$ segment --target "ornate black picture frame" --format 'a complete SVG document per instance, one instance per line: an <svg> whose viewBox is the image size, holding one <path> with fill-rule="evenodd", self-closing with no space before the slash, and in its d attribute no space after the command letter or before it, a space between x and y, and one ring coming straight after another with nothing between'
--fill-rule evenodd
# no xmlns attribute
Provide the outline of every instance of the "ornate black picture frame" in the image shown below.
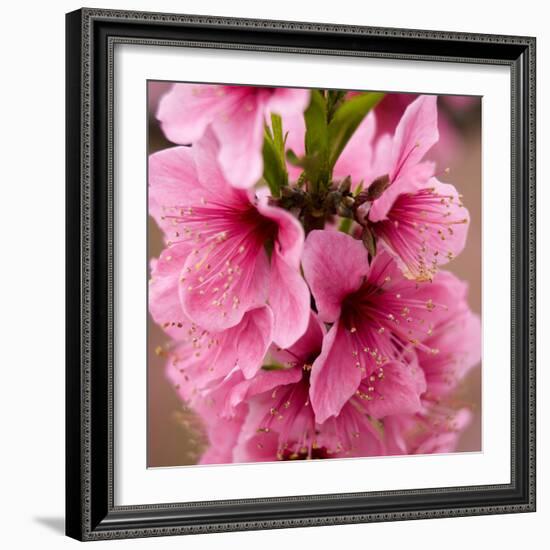
<svg viewBox="0 0 550 550"><path fill-rule="evenodd" d="M89 540L262 529L535 511L535 38L504 36L180 15L83 9L67 14L66 58L67 68L67 165L66 188L67 221L66 402L66 534L80 540ZM511 336L511 483L500 485L322 495L190 503L160 503L115 507L113 493L113 368L114 335L113 330L113 209L113 44L128 43L243 49L258 51L376 57L510 66L511 75L512 241Z"/></svg>

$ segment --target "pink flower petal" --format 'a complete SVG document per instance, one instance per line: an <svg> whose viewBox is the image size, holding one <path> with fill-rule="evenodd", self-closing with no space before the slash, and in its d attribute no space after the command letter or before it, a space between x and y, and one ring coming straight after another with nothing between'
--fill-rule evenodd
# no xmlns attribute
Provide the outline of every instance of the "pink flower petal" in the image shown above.
<svg viewBox="0 0 550 550"><path fill-rule="evenodd" d="M209 124L218 117L230 115L239 103L241 94L237 93L228 86L177 83L161 98L156 116L161 124L162 129L168 139L174 143L187 145L195 142L201 137Z"/></svg>
<svg viewBox="0 0 550 550"><path fill-rule="evenodd" d="M310 97L310 90L297 88L275 88L266 102L268 110L281 116L282 117L286 117L298 115L302 115L309 105Z"/></svg>
<svg viewBox="0 0 550 550"><path fill-rule="evenodd" d="M448 315L449 308L463 295L463 285L456 277L445 272L438 273L431 283L417 283L406 278L388 253L382 250L377 255L372 263L367 285L364 290L370 298L367 303L369 314L374 325L385 329L383 334L393 333L403 340L417 346L423 343L432 333L435 326ZM360 333L359 326L356 333Z"/></svg>
<svg viewBox="0 0 550 550"><path fill-rule="evenodd" d="M276 344L282 347L289 347L301 337L307 329L310 312L310 295L307 285L297 269L292 267L284 260L279 252L275 250L271 259L271 274L269 296L269 303L273 311L275 319L275 325L273 339Z"/></svg>
<svg viewBox="0 0 550 550"><path fill-rule="evenodd" d="M149 157L149 211L164 232L167 239L176 241L185 238L196 238L197 232L196 210L208 211L207 205L218 209L222 207L232 210L246 209L251 204L246 192L232 188L224 178L216 159L219 145L213 133L207 130L204 137L192 147L174 147L155 153ZM203 228L208 219L201 219L200 223Z"/></svg>
<svg viewBox="0 0 550 550"><path fill-rule="evenodd" d="M171 235L174 231L174 226L171 219L165 217L165 207L168 205L175 208L185 201L193 200L196 196L198 201L202 195L203 187L196 172L194 160L189 147L176 147L153 154L149 158L149 212L154 218L157 223L164 231L167 236Z"/></svg>
<svg viewBox="0 0 550 550"><path fill-rule="evenodd" d="M270 351L276 361L284 365L293 366L306 364L312 361L312 357L316 357L320 353L324 336L326 331L324 324L320 321L315 313L310 312L308 327L305 333L291 346L287 349L275 348Z"/></svg>
<svg viewBox="0 0 550 550"><path fill-rule="evenodd" d="M435 164L430 161L423 161L416 165L409 168L406 181L400 181L399 184L392 183L380 197L372 203L368 217L371 222L375 222L387 220L392 208L399 197L417 192L419 187L428 187L430 178L432 178L435 168ZM387 173L377 171L372 173Z"/></svg>
<svg viewBox="0 0 550 550"><path fill-rule="evenodd" d="M233 410L247 399L259 394L270 391L279 386L298 382L301 378L302 374L300 369L289 368L280 370L268 371L260 370L253 378L247 379L237 372L232 376L234 385L232 387L230 381L224 381L223 385L228 387L225 406L226 414L232 414Z"/></svg>
<svg viewBox="0 0 550 550"><path fill-rule="evenodd" d="M388 138L381 138L376 153L373 172L377 173L377 177L387 174L391 182L388 188L379 199L374 202L369 213L369 219L374 222L384 220L397 197L402 194L414 191L420 185L427 181L433 174L434 167L432 163L421 163L422 159L429 149L438 141L439 137L437 126L437 96L428 96L424 95L419 97L407 107L396 129L391 148L391 154L388 148Z"/></svg>
<svg viewBox="0 0 550 550"><path fill-rule="evenodd" d="M311 401L317 422L322 423L329 417L338 415L346 402L357 390L361 381L362 374L357 361L351 354L354 347L351 335L346 329L341 322L337 322L331 328L324 339L321 353L313 364L311 375Z"/></svg>
<svg viewBox="0 0 550 550"><path fill-rule="evenodd" d="M182 323L180 336L166 353L168 357L167 375L177 386L181 397L186 401L204 398L212 388L212 384L220 381L235 370L240 370L250 378L260 369L271 342L272 328L272 314L267 306L247 312L239 324L221 332L209 331L190 322Z"/></svg>
<svg viewBox="0 0 550 550"><path fill-rule="evenodd" d="M337 417L331 417L316 428L321 432L317 437L317 445L327 449L327 458L333 457L337 458L348 457L364 457L379 456L387 454L382 426L379 422L360 411L352 402L348 401Z"/></svg>
<svg viewBox="0 0 550 550"><path fill-rule="evenodd" d="M249 429L245 429L240 432L240 437L233 451L233 461L237 463L262 462L272 462L277 460L278 446L278 434L274 432L268 433L251 434ZM249 416L251 424L255 422L255 417Z"/></svg>
<svg viewBox="0 0 550 550"><path fill-rule="evenodd" d="M268 205L265 198L259 200L257 206L259 212L264 216L277 224L277 233L271 259L271 275L269 297L269 301L275 316L275 329L274 340L280 347L288 347L298 339L305 331L307 327L310 313L310 298L308 288L299 271L300 259L302 255L304 239L303 229L299 222L288 212L280 208Z"/></svg>
<svg viewBox="0 0 550 550"><path fill-rule="evenodd" d="M405 110L418 96L418 94L404 93L387 93L382 100L376 107L380 122L378 126L378 132L380 136L386 133L393 134Z"/></svg>
<svg viewBox="0 0 550 550"><path fill-rule="evenodd" d="M384 419L384 439L388 456L389 455L394 455L392 456L407 454L409 453L406 437L406 433L407 429L403 426L403 416L390 416ZM413 424L411 417L404 417L412 424Z"/></svg>
<svg viewBox="0 0 550 550"><path fill-rule="evenodd" d="M303 112L309 101L309 91L301 89L268 88L245 86L228 86L189 84L175 84L171 90L163 96L160 102L157 115L166 136L175 143L187 145L196 143L206 132L210 126L221 143L218 153L218 159L226 177L234 187L245 189L251 187L260 179L263 171L262 154L264 123L268 122L271 110L286 115Z"/></svg>
<svg viewBox="0 0 550 550"><path fill-rule="evenodd" d="M392 135L386 133L380 136L375 142L372 163L372 170L376 178L390 172L392 167L391 163L391 159L393 143Z"/></svg>
<svg viewBox="0 0 550 550"><path fill-rule="evenodd" d="M245 191L232 186L220 162L219 158L224 145L214 131L209 126L205 131L203 137L199 140L195 142L191 148L196 168L196 172L203 189L208 192L193 196L193 202L203 202L203 198L216 204L220 207L226 206L246 204L250 202L249 194Z"/></svg>
<svg viewBox="0 0 550 550"><path fill-rule="evenodd" d="M356 130L340 155L334 167L333 174L334 178L342 179L350 175L354 189L362 180L364 183L363 188L366 188L378 174L373 174L372 167L372 144L376 129L376 123L375 112L371 111L363 120Z"/></svg>
<svg viewBox="0 0 550 550"><path fill-rule="evenodd" d="M245 236L237 232L226 240L218 240L215 247L208 246L194 249L184 265L184 277L180 285L180 294L183 308L187 315L199 325L207 327L213 331L222 331L239 323L246 311L265 305L268 296L270 269L267 255L264 250L255 248L242 250L239 242L245 242Z"/></svg>
<svg viewBox="0 0 550 550"><path fill-rule="evenodd" d="M428 353L424 350L418 350L419 362L426 375L429 394L437 398L448 395L458 384L470 369L479 363L481 356L481 325L480 318L469 309L466 299L466 284L458 285L455 278L448 273L441 272L437 278L447 278L449 287L456 286L456 299L450 306L446 316L441 319L434 327L432 333L425 342L428 349L437 350L437 353Z"/></svg>
<svg viewBox="0 0 550 550"><path fill-rule="evenodd" d="M370 418L356 406L348 402L337 417L331 417L323 423L317 423L308 397L308 374L297 367L292 369L300 374L301 379L293 383L282 384L267 392L253 397L249 402L249 411L238 443L234 450L234 459L242 461L292 460L354 456L373 456L384 454L384 444L382 438L382 431L376 420Z"/></svg>
<svg viewBox="0 0 550 550"><path fill-rule="evenodd" d="M397 182L401 179L406 179L410 168L418 164L430 148L438 141L437 116L437 95L422 95L408 106L396 129L392 153L392 163L393 169L390 174L390 181Z"/></svg>
<svg viewBox="0 0 550 550"><path fill-rule="evenodd" d="M340 313L342 303L346 296L359 288L368 271L368 253L361 242L341 232L325 230L314 230L307 236L302 260L305 277L314 296L321 320L328 322L334 322Z"/></svg>
<svg viewBox="0 0 550 550"><path fill-rule="evenodd" d="M479 316L466 311L462 316L444 325L444 330L435 334L433 339L427 340L426 345L438 350L438 354L421 354L420 359L422 367L425 371L428 384L428 390L431 395L438 396L445 396L454 390L470 369L478 364L480 360L481 340L481 328Z"/></svg>
<svg viewBox="0 0 550 550"><path fill-rule="evenodd" d="M267 197L263 196L258 201L256 207L262 215L276 222L278 228L277 237L275 245L278 252L288 265L298 270L303 250L304 240L304 232L300 223L293 215L279 207L271 206L267 203Z"/></svg>
<svg viewBox="0 0 550 550"><path fill-rule="evenodd" d="M233 186L243 189L250 188L261 178L263 170L262 151L265 116L264 107L260 99L256 96L250 96L243 99L243 103L233 111L230 117L216 120L213 127L220 141L224 145L220 148L219 161L225 175Z"/></svg>
<svg viewBox="0 0 550 550"><path fill-rule="evenodd" d="M239 326L239 332L235 337L235 344L237 356L236 363L247 379L251 378L259 371L264 357L270 345L273 338L273 327L274 321L272 312L269 307L262 307L249 311L245 316Z"/></svg>
<svg viewBox="0 0 550 550"><path fill-rule="evenodd" d="M178 296L179 279L185 262L190 251L189 245L183 243L164 250L154 265L149 286L149 310L154 321L165 330L167 334L176 339L182 337L182 329L189 321L182 309Z"/></svg>
<svg viewBox="0 0 550 550"><path fill-rule="evenodd" d="M382 366L373 374L365 379L360 388L360 396L364 401L364 409L375 418L383 418L389 415L408 414L413 414L422 408L420 397L426 390L426 382L424 374L415 361L411 365L403 362L391 361Z"/></svg>
<svg viewBox="0 0 550 550"><path fill-rule="evenodd" d="M247 413L247 407L243 405L236 410L232 417L220 417L215 398L196 405L195 411L200 417L204 425L209 445L202 455L198 463L201 464L221 464L232 463L234 460L234 448L238 441Z"/></svg>

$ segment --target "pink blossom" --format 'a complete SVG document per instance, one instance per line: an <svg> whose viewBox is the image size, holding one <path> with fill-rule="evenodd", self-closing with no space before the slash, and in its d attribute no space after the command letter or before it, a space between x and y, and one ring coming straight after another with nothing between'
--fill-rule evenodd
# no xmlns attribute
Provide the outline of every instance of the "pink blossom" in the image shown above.
<svg viewBox="0 0 550 550"><path fill-rule="evenodd" d="M165 330L172 340L165 350L160 350L160 354L167 355L170 366L179 374L179 386L186 391L189 386L194 390L207 386L214 380L224 377L235 368L240 369L245 377L251 378L261 366L261 362L272 340L273 326L273 315L268 305L247 311L238 324L221 331L213 331L200 326L188 318L183 309L178 289L181 285L180 278L190 251L189 244L184 242L164 250L156 263L152 272L149 288L149 309L154 321Z"/></svg>
<svg viewBox="0 0 550 550"><path fill-rule="evenodd" d="M170 380L174 383L183 402L200 417L209 444L198 463L207 464L276 460L278 454L268 446L256 445L254 455L246 456L242 450L246 423L250 416L250 405L257 395L261 395L265 392L271 393L278 385L284 385L295 380L296 371L289 369L269 372L261 370L252 379L246 379L241 370L235 368L224 377L213 382L207 387L197 388L184 377L177 367L168 363L167 374Z"/></svg>
<svg viewBox="0 0 550 550"><path fill-rule="evenodd" d="M389 186L379 199L374 202L369 211L369 219L374 222L385 219L394 201L400 194L414 192L433 175L434 167L433 163L423 160L424 156L438 140L439 136L437 128L437 96L421 96L406 109L392 138L387 135L383 136L377 143L373 171L373 179L386 175L389 180Z"/></svg>
<svg viewBox="0 0 550 550"><path fill-rule="evenodd" d="M249 188L261 178L263 169L262 152L264 126L272 112L284 116L304 113L309 101L309 91L304 89L276 88L240 86L188 84L176 83L160 102L157 115L167 139L179 144L193 144L203 136L209 125L222 145L218 152L218 160L228 181L237 188Z"/></svg>
<svg viewBox="0 0 550 550"><path fill-rule="evenodd" d="M363 379L369 380L388 364L398 361L402 366L393 366L389 378L397 391L397 386L406 386L411 409L418 405L418 397L425 389L424 375L409 358L406 349L411 346L434 353L424 342L437 322L446 312L455 295L454 280L435 278L431 284L419 284L404 277L393 258L384 251L380 251L369 267L367 253L361 242L343 233L325 230L311 231L306 241L303 257L303 269L322 321L333 324L324 340L321 353L315 362L311 378L311 400L318 421L322 422L330 416L338 415L344 404L358 389Z"/></svg>
<svg viewBox="0 0 550 550"><path fill-rule="evenodd" d="M411 352L409 365L393 360L378 368L375 374L362 380L357 390L343 406L339 414L319 423L312 406L310 381L326 335L323 323L312 312L307 332L289 349L272 347L267 360L275 370L260 370L252 379L246 379L240 370L234 369L224 378L201 390L183 381L177 365L168 365L169 376L187 405L197 412L204 423L210 445L199 463L247 462L421 453L451 451L470 417L469 412L464 410L457 413L442 404L424 400L425 384L423 374Z"/></svg>
<svg viewBox="0 0 550 550"><path fill-rule="evenodd" d="M435 178L431 178L415 192L404 193L397 196L384 218L372 224L373 231L388 251L395 258L404 274L409 278L421 281L431 280L437 272L438 268L456 257L464 249L470 219L468 211L462 204L460 195L452 185L442 183Z"/></svg>
<svg viewBox="0 0 550 550"><path fill-rule="evenodd" d="M301 377L297 382L277 386L272 390L253 397L249 401L250 409L233 452L234 462L243 462L273 460L286 460L378 456L386 454L383 438L381 422L369 416L361 406L365 403L358 398L352 398L342 409L338 417L332 417L321 423L317 422L309 400L309 377L306 371L297 367L292 370Z"/></svg>
<svg viewBox="0 0 550 550"><path fill-rule="evenodd" d="M395 258L403 272L411 279L430 280L437 271L438 267L447 263L461 252L465 245L469 221L469 214L454 186L439 181L434 175L435 164L424 159L425 155L439 139L437 116L437 96L408 96L404 94L397 94L403 107L408 105L395 130L395 135L385 134L375 140L379 121L385 119L371 112L362 122L336 162L333 172L334 180L340 180L350 175L353 189L362 182L367 189L375 180L387 179L387 188L376 199L364 202L358 209L358 218L369 227L389 253ZM299 156L304 154L305 125L302 117L293 116L283 119L283 130L288 133L287 146ZM294 178L298 177L300 170L289 165L289 174Z"/></svg>
<svg viewBox="0 0 550 550"><path fill-rule="evenodd" d="M398 415L385 419L384 426L388 454L396 455L407 454L425 454L446 453L455 451L460 436L471 422L472 414L468 408L457 409L445 404L432 404L413 416Z"/></svg>
<svg viewBox="0 0 550 550"><path fill-rule="evenodd" d="M150 212L164 231L170 251L175 244L186 243L193 246L182 267L177 294L185 315L195 323L213 332L220 332L239 324L247 312L269 303L274 316L273 340L281 346L291 345L306 330L309 312L309 291L298 269L303 245L303 229L291 214L279 208L268 205L266 199L254 196L252 192L234 188L225 179L217 161L218 143L212 132L208 131L193 147L175 147L152 155L149 160ZM270 256L265 246L272 248Z"/></svg>
<svg viewBox="0 0 550 550"><path fill-rule="evenodd" d="M419 362L426 376L427 386L427 393L425 397L430 397L437 400L450 394L471 368L479 363L481 356L481 325L480 318L470 310L466 299L467 289L466 283L458 282L449 273L442 272L437 276L442 282L446 279L456 288L455 299L450 305L447 312L433 328L429 336L424 342L427 347L437 351L437 353L426 353L424 349L418 349Z"/></svg>
<svg viewBox="0 0 550 550"><path fill-rule="evenodd" d="M457 256L464 249L469 222L469 213L462 203L460 195L452 185L443 183L433 176L434 164L423 160L424 155L438 139L436 96L421 96L408 106L391 140L387 135L377 142L373 164L374 181L387 177L388 188L377 198L360 206L360 215L389 253L395 258L404 274L411 279L431 280L439 267Z"/></svg>
<svg viewBox="0 0 550 550"><path fill-rule="evenodd" d="M196 374L200 368L210 364L210 358L206 357L201 361L195 363L195 369L182 368L181 361L174 361L173 357L184 357L189 355L189 348L180 347L177 351L177 355L171 353L167 365L167 376L174 385L183 402L199 416L202 422L209 444L200 461L201 464L235 462L234 451L241 437L243 427L249 411L249 401L253 396L272 389L279 384L284 384L293 379L294 373L287 370L270 372L258 371L254 377L247 379L241 369L234 367L223 376L211 381L207 384L196 384L197 379ZM275 453L267 459L275 460ZM216 369L216 373L220 374L220 369Z"/></svg>
<svg viewBox="0 0 550 550"><path fill-rule="evenodd" d="M247 411L233 451L233 462L239 462L356 456L371 456L384 454L381 425L375 418L369 416L368 402L359 395L353 397L337 418L331 418L322 424L317 421L310 402L310 372L315 368L312 363L320 351L325 330L323 326L312 313L307 332L289 349L272 349L271 358L281 370L263 371L251 380L244 380L240 372L228 377L216 390L216 403L221 421L231 418L240 423L242 417L242 405L246 403ZM396 411L404 411L398 406Z"/></svg>

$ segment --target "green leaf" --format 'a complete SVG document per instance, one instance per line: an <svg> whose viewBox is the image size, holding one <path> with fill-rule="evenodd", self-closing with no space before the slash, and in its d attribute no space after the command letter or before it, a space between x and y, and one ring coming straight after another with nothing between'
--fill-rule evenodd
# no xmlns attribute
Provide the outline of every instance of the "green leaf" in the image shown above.
<svg viewBox="0 0 550 550"><path fill-rule="evenodd" d="M286 158L290 164L294 166L301 167L304 165L303 160L298 157L292 149L288 149L286 152Z"/></svg>
<svg viewBox="0 0 550 550"><path fill-rule="evenodd" d="M321 167L322 161L319 154L315 154L308 156L298 157L291 148L286 151L286 158L288 162L294 166L298 167L303 168L307 176L314 174L320 173L322 166Z"/></svg>
<svg viewBox="0 0 550 550"><path fill-rule="evenodd" d="M276 148L280 157L280 158L284 160L285 139L283 135L282 120L280 116L275 114L271 115L273 137L273 141Z"/></svg>
<svg viewBox="0 0 550 550"><path fill-rule="evenodd" d="M310 155L317 153L322 153L328 150L328 128L326 116L326 101L320 90L313 90L312 92L310 104L304 114L306 126L305 146L306 154Z"/></svg>
<svg viewBox="0 0 550 550"><path fill-rule="evenodd" d="M280 118L275 114L272 118L273 132L266 126L264 132L263 155L263 162L264 166L263 177L269 187L272 196L276 198L280 196L280 189L288 184L288 175L286 165L284 150L284 139L282 133L282 123Z"/></svg>
<svg viewBox="0 0 550 550"><path fill-rule="evenodd" d="M327 118L326 101L322 93L318 90L313 90L312 92L310 104L304 115L306 127L305 144L306 155L311 158L315 158L316 162L311 164L306 170L308 180L314 187L313 192L319 187L319 183L328 183L328 160L329 142Z"/></svg>
<svg viewBox="0 0 550 550"><path fill-rule="evenodd" d="M330 147L328 163L331 170L333 168L341 153L357 128L371 109L375 107L384 97L384 93L369 92L354 97L343 103L336 111L328 127L328 135Z"/></svg>
<svg viewBox="0 0 550 550"><path fill-rule="evenodd" d="M346 95L346 91L338 90L329 90L327 94L327 120L330 122L336 110L340 103L344 100Z"/></svg>

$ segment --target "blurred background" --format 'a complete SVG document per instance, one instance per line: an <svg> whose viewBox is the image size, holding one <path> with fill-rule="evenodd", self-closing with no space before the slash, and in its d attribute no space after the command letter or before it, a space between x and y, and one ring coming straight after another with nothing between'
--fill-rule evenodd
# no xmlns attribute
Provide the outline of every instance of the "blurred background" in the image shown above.
<svg viewBox="0 0 550 550"><path fill-rule="evenodd" d="M473 311L481 315L481 153L481 98L468 96L439 96L438 103L440 140L427 156L437 162L439 179L454 184L463 197L463 202L470 212L471 220L466 247L462 254L444 267L469 283L469 303ZM148 432L147 461L148 467L182 466L196 464L205 445L199 423L191 411L185 410L175 391L165 377L165 360L155 354L155 349L166 342L167 337L148 315L148 404ZM472 421L459 440L457 452L481 451L481 364L469 372L454 395L457 405L468 405L473 413ZM160 97L171 87L171 83L148 81L148 154L175 145L165 139L155 116ZM387 95L377 108L379 131L393 132L404 109L417 95L401 93ZM153 219L148 218L148 258L157 258L163 247L162 235ZM443 173L445 169L449 169L448 175Z"/></svg>

